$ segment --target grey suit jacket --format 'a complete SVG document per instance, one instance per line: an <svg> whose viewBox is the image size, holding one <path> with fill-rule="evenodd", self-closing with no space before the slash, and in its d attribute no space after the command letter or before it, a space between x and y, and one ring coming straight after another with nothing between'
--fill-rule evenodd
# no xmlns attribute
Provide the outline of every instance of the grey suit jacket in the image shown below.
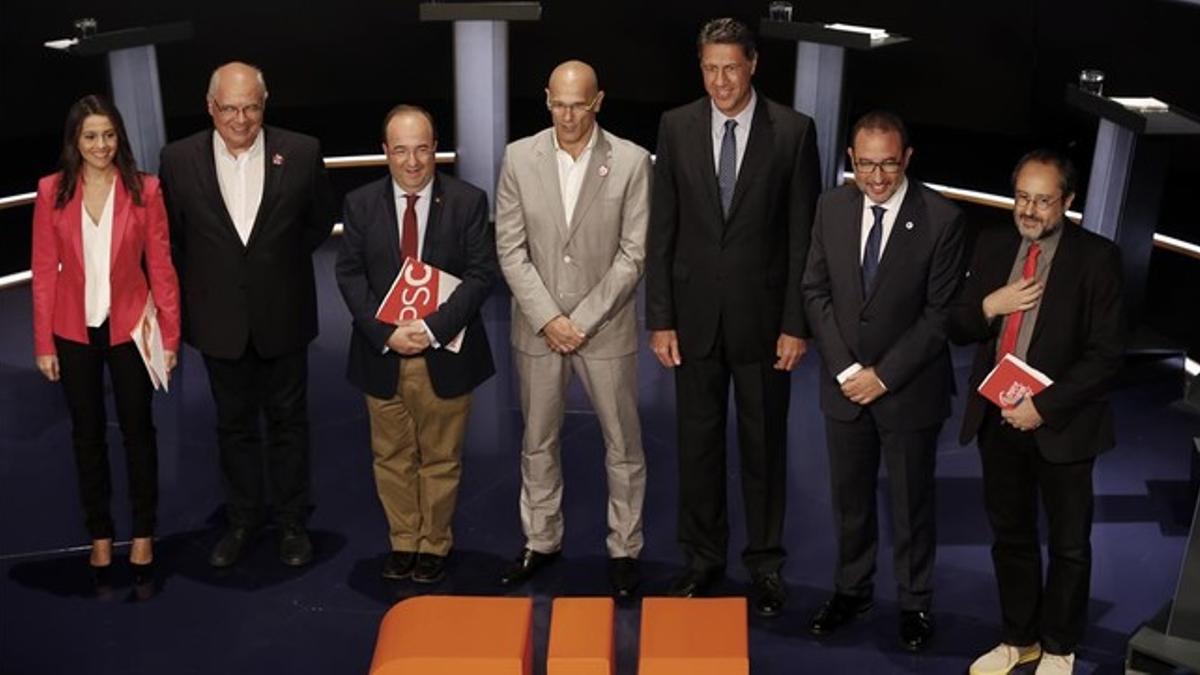
<svg viewBox="0 0 1200 675"><path fill-rule="evenodd" d="M567 224L559 184L552 128L511 143L506 150L496 197L496 244L502 272L513 294L512 343L516 350L535 356L551 353L539 331L556 315L567 315L589 338L578 354L585 357L610 358L634 353L638 344L634 296L644 265L651 167L645 149L596 127L597 136L571 222Z"/></svg>

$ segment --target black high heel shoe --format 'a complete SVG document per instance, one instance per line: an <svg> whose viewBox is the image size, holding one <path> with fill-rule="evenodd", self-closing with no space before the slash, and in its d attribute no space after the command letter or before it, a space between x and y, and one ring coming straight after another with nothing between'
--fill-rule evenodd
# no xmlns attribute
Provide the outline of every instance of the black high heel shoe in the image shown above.
<svg viewBox="0 0 1200 675"><path fill-rule="evenodd" d="M131 561L129 564L132 571L132 581L135 586L140 586L154 583L156 577L155 572L155 563L152 559L149 563L135 563Z"/></svg>

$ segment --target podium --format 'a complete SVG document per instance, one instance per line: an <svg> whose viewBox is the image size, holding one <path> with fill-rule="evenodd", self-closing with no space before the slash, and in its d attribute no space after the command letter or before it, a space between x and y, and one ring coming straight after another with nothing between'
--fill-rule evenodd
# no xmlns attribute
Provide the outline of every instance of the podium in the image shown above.
<svg viewBox="0 0 1200 675"><path fill-rule="evenodd" d="M816 124L822 188L827 189L839 184L845 160L844 145L845 126L843 109L844 67L846 49L869 51L909 41L905 36L889 34L879 39L873 39L867 33L826 27L824 24L781 21L765 19L760 22L759 33L764 38L791 40L797 42L797 54L793 108L812 117Z"/></svg>
<svg viewBox="0 0 1200 675"><path fill-rule="evenodd" d="M1200 119L1173 106L1165 111L1140 111L1131 109L1111 99L1087 92L1073 85L1067 85L1065 96L1070 105L1095 115L1100 119L1085 202L1082 226L1115 241L1122 251L1125 307L1131 326L1139 323L1154 235L1157 225L1168 156L1167 139L1172 136L1200 134Z"/></svg>
<svg viewBox="0 0 1200 675"><path fill-rule="evenodd" d="M454 23L455 117L457 145L456 166L459 177L487 191L490 209L494 210L494 193L504 149L508 139L508 21L538 21L541 15L541 5L537 2L484 2L450 3L426 2L419 5L419 19L424 22L450 21Z"/></svg>
<svg viewBox="0 0 1200 675"><path fill-rule="evenodd" d="M86 57L106 54L113 102L121 113L133 153L140 170L157 174L160 151L166 140L155 45L162 43L190 39L194 33L191 23L186 21L147 27L137 27L94 34L62 47L50 46L63 49L71 55Z"/></svg>
<svg viewBox="0 0 1200 675"><path fill-rule="evenodd" d="M1156 616L1138 629L1127 643L1126 667L1141 672L1162 672L1168 668L1175 672L1200 672L1200 499L1194 512L1174 597ZM1193 452L1200 455L1200 439L1193 439Z"/></svg>

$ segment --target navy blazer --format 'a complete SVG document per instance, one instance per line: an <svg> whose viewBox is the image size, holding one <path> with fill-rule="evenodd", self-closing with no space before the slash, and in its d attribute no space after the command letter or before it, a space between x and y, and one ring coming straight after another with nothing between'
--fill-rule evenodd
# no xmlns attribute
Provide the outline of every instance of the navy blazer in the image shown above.
<svg viewBox="0 0 1200 675"><path fill-rule="evenodd" d="M466 326L466 334L459 354L442 349L430 349L423 352L435 394L446 399L468 393L496 372L480 310L499 274L493 229L489 226L486 194L475 186L439 172L434 179L430 208L422 245L421 260L461 279L461 283L442 306L424 320L440 344L447 344ZM344 231L336 265L336 280L354 321L346 372L350 382L365 393L380 399L396 395L400 354L383 351L395 327L375 319L376 310L397 276L402 262L392 177L388 175L348 193L344 203Z"/></svg>
<svg viewBox="0 0 1200 675"><path fill-rule="evenodd" d="M958 287L964 263L964 219L960 210L935 192L911 179L879 264L872 290L864 295L861 277L861 228L864 196L855 185L844 185L824 193L819 199L803 286L808 317L819 346L825 370L820 379L820 403L825 415L844 422L857 418L863 408L844 396L835 376L856 362L874 369L889 391L870 404L873 419L884 429L915 430L939 423L949 415L954 380L946 333L947 311Z"/></svg>
<svg viewBox="0 0 1200 675"><path fill-rule="evenodd" d="M730 360L743 363L774 359L780 333L802 338L809 336L800 289L819 184L815 126L810 118L759 95L728 217L723 216L713 159L712 106L708 96L663 114L659 128L646 256L646 327L651 330L676 329L683 360L707 356L717 342L718 330Z"/></svg>
<svg viewBox="0 0 1200 675"><path fill-rule="evenodd" d="M1085 460L1115 446L1112 412L1106 396L1122 364L1127 330L1122 303L1122 271L1119 248L1108 239L1066 222L1052 263L1025 361L1051 378L1055 383L1032 398L1044 424L1032 432L1042 456L1053 463ZM989 403L976 389L994 365L996 346L1003 322L1001 316L987 322L982 310L983 297L1007 283L1021 240L1014 224L980 231L966 281L954 304L950 324L950 337L958 344L979 343L969 381L969 394L959 441L966 444L978 434Z"/></svg>

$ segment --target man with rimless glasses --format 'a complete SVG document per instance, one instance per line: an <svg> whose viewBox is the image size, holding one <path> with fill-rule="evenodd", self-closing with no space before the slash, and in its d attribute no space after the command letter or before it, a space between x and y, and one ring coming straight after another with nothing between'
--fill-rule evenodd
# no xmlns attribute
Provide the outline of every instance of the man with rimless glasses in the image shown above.
<svg viewBox="0 0 1200 675"><path fill-rule="evenodd" d="M220 569L235 564L268 518L276 524L279 559L285 565L300 566L312 561L313 548L305 526L309 511L309 429L307 409L307 348L318 332L312 253L329 235L334 221L333 200L317 139L263 124L268 90L261 69L234 61L217 68L211 76L206 100L213 127L169 144L162 151L160 174L169 214L173 256L179 274L183 300L184 339L203 354L216 407L218 444L225 491L228 528L211 552L209 564Z"/></svg>
<svg viewBox="0 0 1200 675"><path fill-rule="evenodd" d="M1022 157L1013 173L1014 225L980 232L967 278L950 314L949 333L954 342L979 344L969 383L960 442L977 441L981 456L985 507L994 536L992 551L1002 616L1000 644L977 659L969 670L974 675L998 675L1038 660L1038 675L1073 672L1074 652L1086 624L1091 566L1090 536L1093 507L1092 472L1096 456L1114 446L1113 417L1106 395L1121 365L1125 337L1119 250L1112 242L1064 220L1074 198L1075 171L1069 159L1053 151L1035 150ZM998 360L1009 353L1048 376L1054 383L1003 411L974 391ZM1048 524L1048 563L1044 581L1038 524L1039 498Z"/></svg>
<svg viewBox="0 0 1200 675"><path fill-rule="evenodd" d="M496 196L496 244L502 270L513 296L511 331L514 364L520 380L520 400L525 423L521 456L522 486L519 506L525 546L499 579L502 585L521 584L559 556L564 536L560 431L564 417L566 389L573 373L579 377L593 405L603 438L608 495L607 506L609 577L615 596L631 595L640 581L637 560L643 545L642 518L646 473L637 404L635 291L643 270L649 201L650 161L646 150L601 128L596 122L604 97L593 68L575 60L562 63L551 73L545 93L552 126L532 136L511 143L506 151Z"/></svg>
<svg viewBox="0 0 1200 675"><path fill-rule="evenodd" d="M824 371L820 377L820 404L825 415L838 553L833 596L812 618L809 631L818 636L834 632L872 607L878 535L876 495L880 458L886 466L891 504L894 571L900 612L899 633L902 646L913 651L923 649L932 637L931 599L934 558L934 470L938 434L949 412L955 382L945 331L947 311L961 279L964 233L962 212L938 194L907 179L906 172L912 153L903 121L888 112L876 111L863 116L853 127L849 152L856 182L825 192L818 202L803 288L808 318L820 350Z"/></svg>

